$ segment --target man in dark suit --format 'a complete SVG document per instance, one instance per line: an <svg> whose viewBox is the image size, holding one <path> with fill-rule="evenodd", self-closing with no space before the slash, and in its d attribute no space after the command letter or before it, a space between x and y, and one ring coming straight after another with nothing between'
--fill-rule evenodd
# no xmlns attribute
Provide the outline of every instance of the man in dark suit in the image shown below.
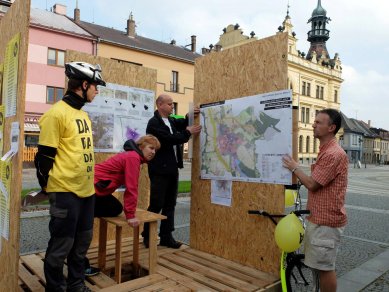
<svg viewBox="0 0 389 292"><path fill-rule="evenodd" d="M150 204L147 210L156 213L161 213L168 218L162 221L160 227L160 245L176 249L180 247L181 243L176 241L172 235L174 228L174 216L177 197L179 173L178 168L183 168L183 161L181 149L181 145L189 140L192 135L200 134L201 129L201 125L194 125L188 126L188 117L179 119L170 117L173 111L174 106L172 97L163 93L157 98L156 103L157 109L152 117L149 121L145 133L154 135L161 142L161 147L154 158L148 165L149 176L151 185L150 194ZM149 225L146 223L142 234L144 238L144 244L148 248L149 238ZM200 113L197 107L194 112L196 114Z"/></svg>

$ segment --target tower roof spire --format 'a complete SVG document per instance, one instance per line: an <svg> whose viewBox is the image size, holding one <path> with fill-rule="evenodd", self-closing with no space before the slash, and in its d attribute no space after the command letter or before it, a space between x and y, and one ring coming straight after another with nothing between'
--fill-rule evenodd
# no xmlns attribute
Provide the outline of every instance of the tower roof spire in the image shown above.
<svg viewBox="0 0 389 292"><path fill-rule="evenodd" d="M321 0L318 0L318 2L317 7L313 10L312 14L312 18L316 16L326 16L327 12L321 5Z"/></svg>
<svg viewBox="0 0 389 292"><path fill-rule="evenodd" d="M309 51L307 55L307 59L312 59L312 53L315 52L318 59L324 57L322 58L328 59L330 58L326 47L326 42L329 38L329 31L326 27L326 25L331 19L327 17L327 12L321 5L321 0L318 0L317 7L313 10L311 18L308 21L308 23L311 23L311 29L308 33L308 40L311 44Z"/></svg>
<svg viewBox="0 0 389 292"><path fill-rule="evenodd" d="M288 0L287 9L287 15L285 16L289 17L289 11L290 5L289 4L289 0Z"/></svg>

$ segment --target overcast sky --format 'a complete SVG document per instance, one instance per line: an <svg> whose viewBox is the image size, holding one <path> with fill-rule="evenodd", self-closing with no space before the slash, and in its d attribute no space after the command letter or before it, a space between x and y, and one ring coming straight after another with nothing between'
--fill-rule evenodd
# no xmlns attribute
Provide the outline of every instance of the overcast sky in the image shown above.
<svg viewBox="0 0 389 292"><path fill-rule="evenodd" d="M190 35L197 35L197 49L199 53L202 47L206 47L217 42L223 28L230 24L239 24L246 36L253 30L258 38L274 35L284 19L287 11L288 0L242 0L238 1L200 0L193 1L187 0L112 0L78 0L82 20L110 27L124 31L130 12L132 12L137 25L136 31L138 35L169 43L173 38L182 46L190 44ZM356 0L350 1L322 0L322 5L331 19L327 27L330 31L330 38L326 43L331 57L338 52L342 63L344 81L341 88L341 110L349 117L366 121L370 120L373 127L389 129L389 18L387 14L389 10L389 1L381 0ZM306 39L310 26L307 22L317 5L317 0L289 0L289 13L298 39L297 50L308 52L309 44ZM56 3L67 5L67 14L72 17L77 0L31 0L33 8L49 9Z"/></svg>

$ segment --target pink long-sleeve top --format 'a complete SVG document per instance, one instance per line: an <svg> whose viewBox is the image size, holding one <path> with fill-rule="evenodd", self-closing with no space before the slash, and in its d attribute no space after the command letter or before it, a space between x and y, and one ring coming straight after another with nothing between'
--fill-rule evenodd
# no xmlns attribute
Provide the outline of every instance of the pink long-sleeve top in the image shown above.
<svg viewBox="0 0 389 292"><path fill-rule="evenodd" d="M127 219L131 219L135 217L135 213L137 204L138 192L138 183L140 171L140 165L147 161L135 151L127 151L118 154L101 163L95 165L95 177L94 179L96 195L101 196L112 194L119 187L123 185L125 186L123 210ZM110 181L106 188L100 188L95 185L100 181Z"/></svg>

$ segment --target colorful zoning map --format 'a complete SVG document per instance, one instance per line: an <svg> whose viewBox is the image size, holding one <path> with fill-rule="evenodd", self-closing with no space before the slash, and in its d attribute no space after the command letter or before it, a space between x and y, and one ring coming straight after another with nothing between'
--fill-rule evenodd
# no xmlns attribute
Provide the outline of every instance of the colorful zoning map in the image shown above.
<svg viewBox="0 0 389 292"><path fill-rule="evenodd" d="M154 110L154 97L155 93L153 91L116 84L108 83L106 87L99 87L99 93L92 102L85 105L83 109L87 111L92 122L94 149L97 152L117 152L122 151L124 142L130 139L135 140L146 133L146 128L148 120L153 116Z"/></svg>
<svg viewBox="0 0 389 292"><path fill-rule="evenodd" d="M287 90L234 99L216 103L202 105L200 110L202 130L200 138L201 164L201 179L207 179L246 181L282 184L291 184L291 175L289 171L282 167L282 156L292 152L292 104L291 91Z"/></svg>

